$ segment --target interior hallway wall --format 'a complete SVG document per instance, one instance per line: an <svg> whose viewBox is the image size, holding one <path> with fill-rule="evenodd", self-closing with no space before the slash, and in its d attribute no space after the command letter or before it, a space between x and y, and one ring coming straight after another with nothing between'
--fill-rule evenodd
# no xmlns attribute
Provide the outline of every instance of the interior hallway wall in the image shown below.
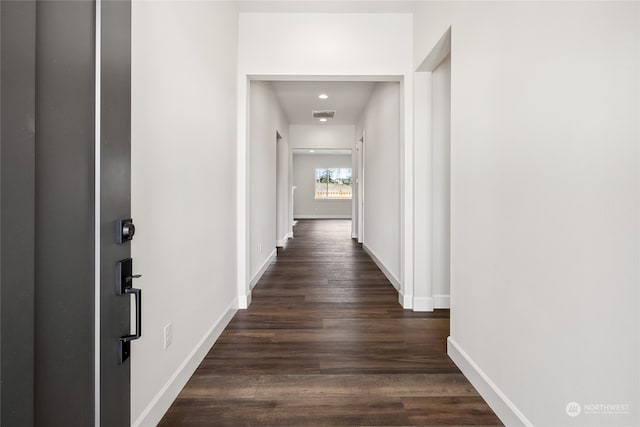
<svg viewBox="0 0 640 427"><path fill-rule="evenodd" d="M448 27L452 26L451 147L451 283L452 299L450 348L473 376L508 425L520 425L524 419L536 426L639 425L639 257L639 119L640 6L639 2L419 2L415 19L415 65L419 65ZM584 413L585 404L630 404L628 415L592 415ZM571 418L565 410L570 401L583 406L583 414ZM495 390L502 392L509 402L500 402ZM485 375L484 381L471 363Z"/></svg>
<svg viewBox="0 0 640 427"><path fill-rule="evenodd" d="M136 282L143 290L142 338L132 343L132 420L135 425L155 425L214 340L237 305L236 268L235 202L236 156L234 148L236 143L237 13L234 5L215 2L155 2L133 1L132 17L132 215L138 230L131 246L135 272L144 275ZM163 351L163 328L170 322L173 326L173 344Z"/></svg>
<svg viewBox="0 0 640 427"><path fill-rule="evenodd" d="M400 283L401 226L401 149L400 84L392 82L386 82L377 84L357 126L357 136L365 132L364 214L364 237L363 246L377 258L391 275L396 286Z"/></svg>
<svg viewBox="0 0 640 427"><path fill-rule="evenodd" d="M288 123L269 82L261 81L251 81L250 85L249 136L249 201L250 213L249 220L250 250L249 254L250 266L249 274L252 281L275 254L276 242L276 182L276 166L277 156L276 144L285 144L288 139ZM276 142L276 131L282 136L284 141Z"/></svg>

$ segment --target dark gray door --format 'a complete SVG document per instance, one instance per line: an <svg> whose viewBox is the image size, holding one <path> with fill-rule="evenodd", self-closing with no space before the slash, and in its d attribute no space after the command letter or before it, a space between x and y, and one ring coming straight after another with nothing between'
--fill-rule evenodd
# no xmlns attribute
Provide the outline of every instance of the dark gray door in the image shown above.
<svg viewBox="0 0 640 427"><path fill-rule="evenodd" d="M0 374L0 423L4 426L51 425L80 426L123 426L130 425L130 361L119 362L120 337L130 334L130 295L116 295L116 262L130 256L130 243L117 244L115 220L130 218L130 1L116 0L88 1L5 1L0 2L1 66L0 76L1 232Z"/></svg>
<svg viewBox="0 0 640 427"><path fill-rule="evenodd" d="M94 418L94 312L95 257L94 201L95 36L95 3L87 1L38 1L36 5L36 48L35 177L35 425L92 425Z"/></svg>
<svg viewBox="0 0 640 427"><path fill-rule="evenodd" d="M130 319L130 294L117 295L115 291L116 284L120 279L115 268L117 262L130 257L130 241L117 243L115 221L131 218L130 180L131 172L130 152L131 116L130 83L131 5L129 1L103 0L101 7L101 73L101 159L100 208L101 238L100 243L101 257L101 293L100 316L101 331L100 348L101 357L100 382L101 403L100 416L102 426L121 426L130 425L130 357L121 362L124 343L120 343L121 337L131 334ZM128 283L135 288L137 283ZM141 326L134 325L133 330Z"/></svg>
<svg viewBox="0 0 640 427"><path fill-rule="evenodd" d="M0 162L1 227L0 302L0 336L2 343L0 347L0 425L5 426L19 425L26 426L33 424L34 386L33 366L34 362L34 232L35 128L35 26L36 22L35 3L1 1L0 6L0 93L1 97L0 114Z"/></svg>

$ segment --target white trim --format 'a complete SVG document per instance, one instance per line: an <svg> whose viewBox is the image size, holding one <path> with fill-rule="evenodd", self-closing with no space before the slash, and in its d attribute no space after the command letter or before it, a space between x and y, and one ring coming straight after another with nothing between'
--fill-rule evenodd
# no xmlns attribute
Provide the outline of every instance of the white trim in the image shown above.
<svg viewBox="0 0 640 427"><path fill-rule="evenodd" d="M250 290L249 292L248 290L247 295L243 295L238 297L238 301L237 308L240 309L247 309L251 303L252 299L252 295Z"/></svg>
<svg viewBox="0 0 640 427"><path fill-rule="evenodd" d="M289 234L291 233L287 233L282 239L277 241L275 246L281 248L284 247L287 242L289 238Z"/></svg>
<svg viewBox="0 0 640 427"><path fill-rule="evenodd" d="M422 120L414 120L414 137L413 168L415 182L414 187L414 206L414 260L421 260L414 263L414 294L422 296L413 300L418 301L414 310L418 311L418 307L422 308L430 302L425 301L430 298L433 308L450 308L449 295L433 295L433 280L432 276L433 264L433 198L432 118L433 114L432 107L433 96L432 87L432 72L451 51L451 27L449 27L434 46L430 52L416 69L413 75L414 89L414 99L413 118L421 116ZM416 166L417 159L422 159L421 167ZM417 145L416 141L422 142Z"/></svg>
<svg viewBox="0 0 640 427"><path fill-rule="evenodd" d="M239 302L241 309L243 300L250 302L250 292L248 288L249 242L250 235L247 226L251 207L248 199L249 191L248 185L249 169L248 162L250 155L249 143L250 135L250 98L249 83L253 80L284 81L352 81L369 82L387 81L402 82L403 89L401 134L403 142L403 172L401 212L401 255L400 268L402 276L410 285L409 293L413 293L413 200L412 163L406 164L412 158L413 152L412 124L413 120L412 108L413 90L412 72L410 68L400 75L335 75L331 74L315 75L267 74L248 72L241 63L237 75L237 144L236 207L237 221L236 225L237 237L237 281ZM394 277L394 286L399 286L400 282ZM334 216L329 217L339 219L352 219ZM359 233L359 243L364 233ZM320 218L314 215L310 218Z"/></svg>
<svg viewBox="0 0 640 427"><path fill-rule="evenodd" d="M358 237L356 232L352 232L352 239L357 239L357 237Z"/></svg>
<svg viewBox="0 0 640 427"><path fill-rule="evenodd" d="M413 300L411 295L405 295L405 294L402 289L398 289L398 300L403 309L412 309L412 304Z"/></svg>
<svg viewBox="0 0 640 427"><path fill-rule="evenodd" d="M408 309L412 308L413 296L415 294L414 285L414 200L413 186L414 182L414 171L413 106L413 72L408 72L401 81L401 121L401 144L402 148L401 159L401 202L400 219L401 227L399 231L401 237L400 244L401 254L400 275L402 282L402 291L406 298L402 308Z"/></svg>
<svg viewBox="0 0 640 427"><path fill-rule="evenodd" d="M434 46L428 55L416 69L417 72L432 72L451 52L451 26L449 26L445 32Z"/></svg>
<svg viewBox="0 0 640 427"><path fill-rule="evenodd" d="M432 278L432 192L431 171L432 167L431 152L431 123L432 119L431 108L431 73L416 73L414 77L415 94L414 99L414 115L423 119L414 121L414 141L421 141L414 144L414 242L414 294L420 298L432 298L433 291ZM417 160L421 161L420 168L416 164Z"/></svg>
<svg viewBox="0 0 640 427"><path fill-rule="evenodd" d="M248 77L240 72L237 83L238 98L237 109L237 174L236 178L237 192L236 208L237 222L237 246L236 251L238 308L247 309L251 299L248 283L248 249L249 245L248 238L248 214L250 207L248 201L248 155L249 145L248 141L249 133L248 127L249 119L249 92L248 88L249 82Z"/></svg>
<svg viewBox="0 0 640 427"><path fill-rule="evenodd" d="M294 237L293 233L292 231L288 233L287 238L289 239L293 239Z"/></svg>
<svg viewBox="0 0 640 427"><path fill-rule="evenodd" d="M356 150L358 153L358 167L357 171L358 173L357 184L358 182L357 191L357 207L358 211L357 220L358 224L357 243L363 243L364 239L364 227L365 219L364 210L365 202L364 198L365 180L365 149L366 133L363 128L361 139L356 142Z"/></svg>
<svg viewBox="0 0 640 427"><path fill-rule="evenodd" d="M351 225L352 237L357 234L357 208L358 204L357 185L358 179L357 181L358 172L357 165L357 161L358 151L354 141L354 146L350 149L351 155L351 161L352 179L355 175L356 179L356 183L352 182L352 192L351 215L352 220Z"/></svg>
<svg viewBox="0 0 640 427"><path fill-rule="evenodd" d="M352 219L351 215L325 215L314 214L310 215L297 215L295 216L296 220L299 219Z"/></svg>
<svg viewBox="0 0 640 427"><path fill-rule="evenodd" d="M131 424L135 427L142 426L156 426L164 415L211 348L228 324L236 312L237 301L235 298L225 311L209 329L173 374L143 411L139 417Z"/></svg>
<svg viewBox="0 0 640 427"><path fill-rule="evenodd" d="M447 354L454 362L504 424L508 426L520 426L533 427L533 425L515 405L498 387L488 376L470 357L450 335L447 340Z"/></svg>
<svg viewBox="0 0 640 427"><path fill-rule="evenodd" d="M95 245L94 250L94 427L100 427L101 395L100 391L101 385L100 379L101 369L100 345L101 337L101 325L100 321L101 315L100 307L101 301L101 282L100 278L101 272L101 187L101 85L101 0L96 0L95 7L95 74L94 139L94 241Z"/></svg>
<svg viewBox="0 0 640 427"><path fill-rule="evenodd" d="M434 311L435 306L434 302L434 298L428 297L413 297L413 305L412 310L418 312L430 312Z"/></svg>
<svg viewBox="0 0 640 427"><path fill-rule="evenodd" d="M253 289L262 276L266 271L272 262L276 260L277 254L277 250L273 248L273 250L258 271L250 281L250 290ZM250 303L250 299L248 302ZM247 306L248 308L248 303Z"/></svg>
<svg viewBox="0 0 640 427"><path fill-rule="evenodd" d="M437 309L449 309L450 307L450 295L448 294L441 294L439 295L433 295L433 300L434 308Z"/></svg>
<svg viewBox="0 0 640 427"><path fill-rule="evenodd" d="M400 282L390 271L386 266L375 254L365 243L362 246L364 250L371 258L374 262L380 269L387 278L389 280L396 290L400 290L401 288Z"/></svg>
<svg viewBox="0 0 640 427"><path fill-rule="evenodd" d="M330 82L399 82L404 75L396 75L360 74L351 75L337 74L320 74L316 75L308 74L265 74L245 73L244 75L251 80L268 81L296 81L313 82L317 81Z"/></svg>

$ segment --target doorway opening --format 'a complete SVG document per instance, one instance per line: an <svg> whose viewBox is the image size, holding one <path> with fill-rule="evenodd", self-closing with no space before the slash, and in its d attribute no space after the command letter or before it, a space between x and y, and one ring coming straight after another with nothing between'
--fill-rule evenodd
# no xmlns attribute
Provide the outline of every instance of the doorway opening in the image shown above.
<svg viewBox="0 0 640 427"><path fill-rule="evenodd" d="M357 176L356 182L357 188L357 199L354 205L356 213L354 216L356 220L354 229L355 231L354 236L359 244L363 244L364 240L364 198L365 190L364 192L365 178L364 180L365 172L365 132L363 131L360 139L356 143L356 154Z"/></svg>
<svg viewBox="0 0 640 427"><path fill-rule="evenodd" d="M415 194L415 215L416 221L415 256L417 261L415 265L416 294L414 300L414 311L431 311L435 309L447 309L451 307L450 259L451 245L451 61L451 29L449 28L417 70L415 77L416 93L415 114L426 118L421 121L416 121L415 136L415 158L427 167L415 169L416 189L420 189Z"/></svg>
<svg viewBox="0 0 640 427"><path fill-rule="evenodd" d="M287 241L290 237L290 226L288 218L289 204L288 168L289 152L288 145L278 130L276 130L276 181L275 185L276 201L276 224L275 229L276 249L284 247Z"/></svg>
<svg viewBox="0 0 640 427"><path fill-rule="evenodd" d="M305 219L352 219L352 209L354 174L353 167L352 149L300 148L293 148L292 174L293 184L296 188L294 200L294 220Z"/></svg>
<svg viewBox="0 0 640 427"><path fill-rule="evenodd" d="M404 246L407 234L404 229L413 223L406 220L405 200L407 164L404 160L405 146L403 77L325 77L321 79L300 77L247 77L246 93L240 92L240 109L247 108L239 126L238 163L238 277L239 308L246 308L251 302L251 290L276 256L276 248L282 248L293 235L293 223L299 219L349 219L351 224L350 237L357 240L374 258L400 294L405 261L413 259ZM365 188L377 188L366 207L375 210L366 214L369 231L365 230ZM372 179L372 187L365 185L364 172L365 162L368 169L367 179ZM372 136L369 149L364 149L365 133ZM405 309L407 298L402 295L399 299ZM277 140L273 145L274 132Z"/></svg>

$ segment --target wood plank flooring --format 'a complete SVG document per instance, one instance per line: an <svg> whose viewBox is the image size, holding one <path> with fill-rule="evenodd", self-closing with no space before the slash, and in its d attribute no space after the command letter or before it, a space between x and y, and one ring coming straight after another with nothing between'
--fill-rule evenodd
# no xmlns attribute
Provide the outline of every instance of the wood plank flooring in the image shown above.
<svg viewBox="0 0 640 427"><path fill-rule="evenodd" d="M295 234L253 290L253 301L248 310L238 312L160 423L161 426L355 426L503 425L446 354L446 339L449 333L449 310L438 310L432 313L416 313L401 309L395 289L359 245L351 239L350 220L303 220L295 228Z"/></svg>

